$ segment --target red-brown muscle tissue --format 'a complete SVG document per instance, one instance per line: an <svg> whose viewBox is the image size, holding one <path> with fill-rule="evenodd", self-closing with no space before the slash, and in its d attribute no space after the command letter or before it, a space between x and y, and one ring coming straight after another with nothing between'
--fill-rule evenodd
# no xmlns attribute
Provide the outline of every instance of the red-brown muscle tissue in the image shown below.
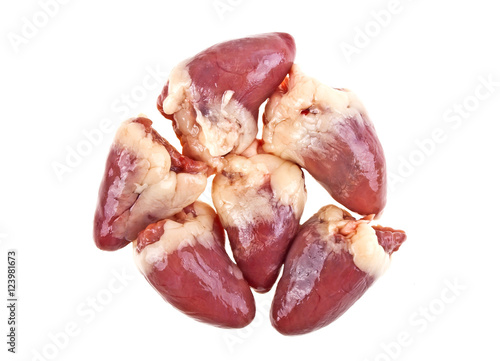
<svg viewBox="0 0 500 361"><path fill-rule="evenodd" d="M286 76L292 65L295 55L295 42L289 34L281 33L269 33L246 38L228 41L215 45L184 61L172 70L167 83L158 99L157 105L162 114L173 121L173 126L183 146L183 153L195 159L204 161L216 168L221 166L220 157L230 153L240 154L255 140L258 128L257 124L259 107L271 94Z"/></svg>
<svg viewBox="0 0 500 361"><path fill-rule="evenodd" d="M206 187L208 167L204 163L192 160L182 155L153 129L151 120L144 117L137 117L123 123L118 130L107 159L104 175L99 192L98 203L94 220L94 241L100 249L110 251L120 249L137 238L138 233L152 223L177 213L186 206L194 202Z"/></svg>
<svg viewBox="0 0 500 361"><path fill-rule="evenodd" d="M248 285L237 266L231 261L224 248L224 231L214 210L205 203L195 202L172 217L150 225L140 233L134 244L134 257L141 272L157 292L168 302L183 312L201 321L221 327L240 328L249 324L255 316L255 305L253 296Z"/></svg>
<svg viewBox="0 0 500 361"><path fill-rule="evenodd" d="M298 229L306 198L306 193L303 173L297 165L269 154L258 154L248 157L233 155L229 156L223 171L214 178L212 190L213 203L227 232L235 260L249 284L259 292L268 292L278 276L282 264L290 243Z"/></svg>
<svg viewBox="0 0 500 361"><path fill-rule="evenodd" d="M322 208L312 217L302 225L292 245L285 261L283 274L278 284L272 305L271 316L273 326L281 333L288 335L308 333L329 324L339 317L360 298L379 276L383 274L389 265L391 256L407 238L404 232L378 226L371 227L366 219L357 220L348 213L335 206L331 205Z"/></svg>
<svg viewBox="0 0 500 361"><path fill-rule="evenodd" d="M363 215L380 214L385 207L387 182L385 157L373 125L364 107L356 95L349 90L331 88L304 74L294 65L288 78L270 98L264 114L263 147L265 151L294 162L303 167L328 191L334 199L350 210Z"/></svg>

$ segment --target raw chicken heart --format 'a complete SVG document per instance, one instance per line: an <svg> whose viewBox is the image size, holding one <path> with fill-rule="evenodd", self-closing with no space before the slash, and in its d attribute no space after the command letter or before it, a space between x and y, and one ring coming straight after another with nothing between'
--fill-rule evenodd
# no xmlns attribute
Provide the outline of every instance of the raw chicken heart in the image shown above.
<svg viewBox="0 0 500 361"><path fill-rule="evenodd" d="M304 334L328 325L339 317L353 305L385 270L389 264L391 254L407 239L404 232L378 226L371 227L365 219L357 221L346 212L330 204L322 209L301 226L286 258L282 277L278 283L271 310L271 320L274 327L281 333L287 335Z"/></svg>
<svg viewBox="0 0 500 361"><path fill-rule="evenodd" d="M157 101L158 110L166 117L172 120L175 131L183 146L183 153L195 159L204 161L220 170L221 165L220 157L232 152L240 155L254 140L258 130L257 123L259 106L266 100L286 76L292 65L295 55L295 44L292 37L285 33L269 33L246 38L233 40L214 45L180 64L171 72L169 79Z"/></svg>
<svg viewBox="0 0 500 361"><path fill-rule="evenodd" d="M227 163L223 171L213 179L212 195L215 207L227 232L235 260L249 284L259 292L268 292L277 278L290 243L298 229L306 198L306 193L303 174L299 167L292 163L268 154L258 154L248 158L232 154L226 158Z"/></svg>
<svg viewBox="0 0 500 361"><path fill-rule="evenodd" d="M157 292L168 302L181 311L200 321L227 328L239 328L248 325L255 316L255 302L251 291L241 272L231 260L224 249L224 231L216 214L212 208L201 202L195 202L173 217L148 226L134 243L134 258L141 272Z"/></svg>
<svg viewBox="0 0 500 361"><path fill-rule="evenodd" d="M153 129L151 120L143 117L139 117L124 122L118 130L107 160L104 176L100 187L97 207L94 219L94 241L100 249L110 251L118 250L137 238L138 233L152 223L176 213L186 206L194 202L206 187L208 167L201 162L194 161L182 155Z"/></svg>
<svg viewBox="0 0 500 361"><path fill-rule="evenodd" d="M331 195L334 199L349 209L363 215L380 214L386 205L386 190L387 186L385 157L373 125L367 115L365 108L352 92L344 89L334 89L320 83L316 80L305 75L294 64L289 77L270 98L264 114L263 147L265 151L295 162L309 172Z"/></svg>

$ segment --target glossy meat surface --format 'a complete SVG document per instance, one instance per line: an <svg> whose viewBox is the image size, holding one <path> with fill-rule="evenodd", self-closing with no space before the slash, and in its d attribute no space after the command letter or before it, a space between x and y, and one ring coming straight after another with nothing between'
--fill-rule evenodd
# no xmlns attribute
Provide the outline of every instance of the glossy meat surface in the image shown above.
<svg viewBox="0 0 500 361"><path fill-rule="evenodd" d="M98 202L94 219L94 241L100 249L110 251L120 249L136 238L139 232L151 223L179 212L184 207L195 201L205 188L208 167L201 162L194 161L180 154L152 128L152 122L146 118L140 117L124 122L118 131L109 153L98 197Z"/></svg>
<svg viewBox="0 0 500 361"><path fill-rule="evenodd" d="M268 102L264 116L263 147L265 151L295 162L306 169L332 196L337 201L352 211L363 215L380 214L385 207L387 182L385 157L373 125L369 119L364 107L356 96L350 91L343 89L332 89L305 75L294 65L290 74L290 78L281 85Z"/></svg>
<svg viewBox="0 0 500 361"><path fill-rule="evenodd" d="M212 46L178 65L172 72L167 83L157 101L158 108L163 115L173 121L174 128L183 146L183 153L195 159L203 160L215 168L220 167L219 157L231 152L240 154L254 141L257 132L258 107L265 101L282 81L292 66L295 55L295 45L292 37L284 33L269 33L246 38L232 40Z"/></svg>
<svg viewBox="0 0 500 361"><path fill-rule="evenodd" d="M151 225L140 234L134 245L134 257L139 268L150 284L165 300L184 313L200 321L227 328L240 328L250 323L255 316L255 305L253 296L247 283L243 278L241 272L231 260L224 249L224 232L215 212L207 204L196 202L171 218Z"/></svg>
<svg viewBox="0 0 500 361"><path fill-rule="evenodd" d="M380 239L375 229L367 225L367 221L357 221L348 214L333 206L326 206L301 226L286 258L283 275L278 284L271 311L271 320L274 327L281 333L287 335L304 334L326 326L338 318L352 306L384 271L389 260L389 255L385 248L394 250L404 241L405 235L401 230L396 239L391 240L387 233L385 247L376 248Z"/></svg>
<svg viewBox="0 0 500 361"><path fill-rule="evenodd" d="M255 155L248 158L240 156L234 156L228 157L226 166L223 171L215 177L212 190L214 204L227 232L235 260L249 284L259 292L266 292L270 290L277 278L290 243L298 229L306 197L305 185L303 175L300 169L292 163L271 155Z"/></svg>

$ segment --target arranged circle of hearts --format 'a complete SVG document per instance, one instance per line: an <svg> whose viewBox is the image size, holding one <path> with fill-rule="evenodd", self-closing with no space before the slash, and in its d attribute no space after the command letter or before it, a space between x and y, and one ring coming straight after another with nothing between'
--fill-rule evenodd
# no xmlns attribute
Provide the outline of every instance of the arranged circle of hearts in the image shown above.
<svg viewBox="0 0 500 361"><path fill-rule="evenodd" d="M255 303L251 288L258 292L268 292L274 285L284 264L271 307L271 322L278 331L286 335L303 334L328 325L343 314L387 268L392 255L407 238L403 231L370 224L384 209L386 202L386 168L383 150L365 108L353 92L329 87L306 75L294 64L295 42L288 33L268 33L217 44L182 62L173 69L157 103L159 111L171 121L182 146L182 155L152 127L152 121L143 115L127 120L119 128L109 153L100 189L94 223L94 241L101 250L114 251L133 243L134 259L141 273L165 300L189 316L220 327L237 328L247 326L255 316ZM323 207L301 226L300 221L306 200L303 169L307 170L341 206L360 215L358 219L339 206L331 205ZM212 196L215 209L197 200L206 187L208 177L213 174ZM257 139L259 108L267 100L263 120L262 139ZM226 232L236 264L232 262L225 250Z"/></svg>

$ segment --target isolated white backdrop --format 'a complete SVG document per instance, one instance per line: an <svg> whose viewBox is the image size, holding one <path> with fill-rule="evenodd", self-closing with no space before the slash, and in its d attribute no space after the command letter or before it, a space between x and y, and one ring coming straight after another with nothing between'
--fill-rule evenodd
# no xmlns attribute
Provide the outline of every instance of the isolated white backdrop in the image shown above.
<svg viewBox="0 0 500 361"><path fill-rule="evenodd" d="M348 360L497 359L500 321L497 260L500 249L496 213L499 202L500 60L498 10L492 1L377 0L373 1L252 1L246 0L164 1L31 0L1 3L1 113L0 149L2 202L0 208L0 286L3 306L6 297L6 253L11 247L19 251L19 324L18 355L7 353L6 307L0 306L1 360L81 360L254 359L263 358ZM170 69L178 62L217 42L269 31L285 31L296 37L297 61L306 72L335 87L347 87L357 92L367 107L385 150L392 182L382 224L407 230L408 239L394 258L391 268L339 321L319 331L300 337L283 337L271 327L267 315L272 294L256 296L259 311L253 324L241 331L216 329L189 319L164 302L136 271L129 248L108 254L95 248L91 235L94 208L107 152L117 125L127 117L145 112L171 143L178 144L168 124L155 109L155 102ZM308 200L304 220L331 200L324 190L308 178ZM95 144L85 143L88 135L93 135Z"/></svg>

